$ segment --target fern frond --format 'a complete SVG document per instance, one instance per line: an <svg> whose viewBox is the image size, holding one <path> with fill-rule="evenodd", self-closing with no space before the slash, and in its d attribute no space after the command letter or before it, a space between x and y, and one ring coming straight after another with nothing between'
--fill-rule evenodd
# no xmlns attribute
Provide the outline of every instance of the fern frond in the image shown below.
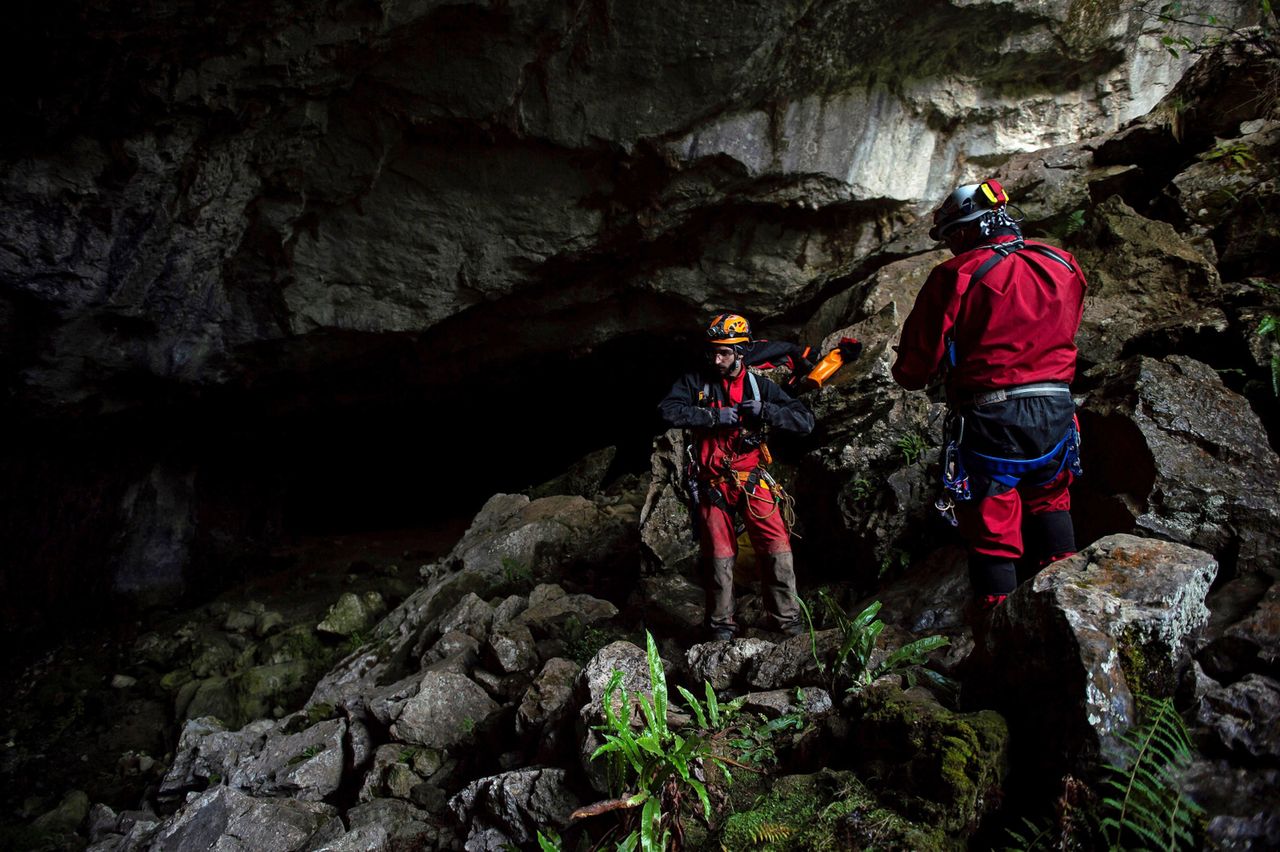
<svg viewBox="0 0 1280 852"><path fill-rule="evenodd" d="M1194 847L1194 819L1198 808L1178 787L1177 772L1193 761L1192 745L1184 724L1170 700L1157 701L1140 696L1139 701L1144 721L1121 736L1121 740L1134 751L1126 766L1109 765L1107 769L1113 774L1103 783L1117 795L1102 798L1103 813L1100 824L1110 846L1116 849L1125 846L1127 837L1151 848L1175 850Z"/></svg>
<svg viewBox="0 0 1280 852"><path fill-rule="evenodd" d="M750 834L753 843L761 845L778 842L785 839L794 833L794 829L784 824L764 822L753 828Z"/></svg>

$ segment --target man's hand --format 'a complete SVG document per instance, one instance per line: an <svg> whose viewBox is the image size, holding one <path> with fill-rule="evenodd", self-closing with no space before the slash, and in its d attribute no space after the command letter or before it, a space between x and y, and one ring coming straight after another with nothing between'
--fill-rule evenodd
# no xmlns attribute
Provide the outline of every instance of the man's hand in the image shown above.
<svg viewBox="0 0 1280 852"><path fill-rule="evenodd" d="M743 420L760 418L762 413L763 407L762 401L758 399L744 401L738 404L737 409L739 417Z"/></svg>
<svg viewBox="0 0 1280 852"><path fill-rule="evenodd" d="M736 426L739 421L739 413L737 409L733 407L720 407L712 410L715 417L714 425L723 427Z"/></svg>
<svg viewBox="0 0 1280 852"><path fill-rule="evenodd" d="M863 349L863 344L855 338L845 337L838 342L838 347L845 363L851 362L857 359L860 355Z"/></svg>

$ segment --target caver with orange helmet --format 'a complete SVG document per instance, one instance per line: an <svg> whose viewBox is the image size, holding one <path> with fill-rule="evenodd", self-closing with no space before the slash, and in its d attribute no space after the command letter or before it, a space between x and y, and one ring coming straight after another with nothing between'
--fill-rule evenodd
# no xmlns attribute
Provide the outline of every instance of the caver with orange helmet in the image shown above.
<svg viewBox="0 0 1280 852"><path fill-rule="evenodd" d="M776 383L745 368L744 352L752 343L750 325L740 314L721 313L706 326L708 365L679 378L658 408L668 426L690 430L690 485L707 574L706 593L707 625L714 639L731 639L737 629L733 590L737 543L736 518L741 517L762 568L765 607L773 627L791 635L802 629L795 593L794 561L786 519L787 497L765 469L770 457L763 441L764 426L804 435L812 430L815 418L803 403L787 395Z"/></svg>
<svg viewBox="0 0 1280 852"><path fill-rule="evenodd" d="M722 313L714 317L709 324L706 331L709 345L733 345L749 343L751 339L751 331L749 322L742 316L734 313Z"/></svg>

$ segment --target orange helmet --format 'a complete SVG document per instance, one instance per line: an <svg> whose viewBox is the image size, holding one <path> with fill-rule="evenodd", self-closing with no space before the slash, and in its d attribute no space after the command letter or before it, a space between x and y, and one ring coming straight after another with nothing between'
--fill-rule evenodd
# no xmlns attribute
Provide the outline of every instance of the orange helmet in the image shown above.
<svg viewBox="0 0 1280 852"><path fill-rule="evenodd" d="M708 342L712 345L731 345L749 342L751 338L750 325L745 318L737 314L725 313L716 316L710 323L707 329Z"/></svg>

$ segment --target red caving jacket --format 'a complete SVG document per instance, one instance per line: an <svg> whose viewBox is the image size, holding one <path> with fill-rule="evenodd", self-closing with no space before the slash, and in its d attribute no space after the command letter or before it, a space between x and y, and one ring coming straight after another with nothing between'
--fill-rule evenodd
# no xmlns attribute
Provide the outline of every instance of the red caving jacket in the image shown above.
<svg viewBox="0 0 1280 852"><path fill-rule="evenodd" d="M948 392L963 394L1040 382L1072 382L1077 354L1074 338L1081 319L1086 282L1077 262L1069 253L1054 246L1044 246L1069 263L1070 268L1036 251L1025 249L1013 253L990 268L976 285L971 286L970 277L996 252L986 247L973 248L935 267L922 288L905 323L892 372L897 383L910 390L922 389L943 366L947 338L954 337L957 364L947 375ZM992 243L1014 241L1015 236L993 237ZM1027 240L1026 245L1045 245Z"/></svg>
<svg viewBox="0 0 1280 852"><path fill-rule="evenodd" d="M715 408L738 405L744 398L747 371L745 367L736 378L723 379L696 372L682 376L659 405L661 416L669 426L692 429L699 463L705 475L721 472L728 466L737 471L750 471L761 464L761 453L757 447L739 453L738 441L741 430L737 428L720 428L715 426ZM756 382L763 405L761 419L771 427L801 435L807 434L814 428L814 417L804 403L788 396L775 383L763 376L756 376ZM703 398L703 387L711 390L711 399Z"/></svg>

